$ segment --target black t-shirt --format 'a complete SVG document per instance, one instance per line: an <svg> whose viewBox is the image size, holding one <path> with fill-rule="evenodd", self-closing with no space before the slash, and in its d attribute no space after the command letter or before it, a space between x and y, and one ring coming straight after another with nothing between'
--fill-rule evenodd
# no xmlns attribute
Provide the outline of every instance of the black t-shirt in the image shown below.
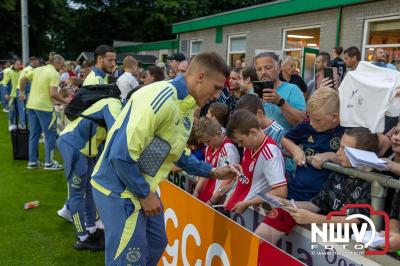
<svg viewBox="0 0 400 266"><path fill-rule="evenodd" d="M295 74L291 75L290 80L285 80L281 72L279 76L279 79L283 82L289 82L289 83L297 85L303 93L307 92L308 88L307 89L307 85L304 81L300 76Z"/></svg>
<svg viewBox="0 0 400 266"><path fill-rule="evenodd" d="M337 173L331 173L329 178L320 191L315 197L311 199L311 202L320 208L320 213L325 214L325 215L332 211L337 211L342 209L345 204L371 204L370 186L369 182ZM363 214L369 216L369 210L362 208L353 208L348 210L348 215L355 214Z"/></svg>
<svg viewBox="0 0 400 266"><path fill-rule="evenodd" d="M344 77L346 72L346 66L344 62L341 58L337 57L330 61L328 65L331 67L336 67L337 69L338 74L340 78L340 80L343 80Z"/></svg>

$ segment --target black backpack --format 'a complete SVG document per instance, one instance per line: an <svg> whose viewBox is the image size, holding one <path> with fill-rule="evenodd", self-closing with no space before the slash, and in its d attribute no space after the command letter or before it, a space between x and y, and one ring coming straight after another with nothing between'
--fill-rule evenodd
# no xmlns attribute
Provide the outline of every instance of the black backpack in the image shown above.
<svg viewBox="0 0 400 266"><path fill-rule="evenodd" d="M106 124L104 119L96 119L81 114L85 111L85 110L98 101L105 98L120 98L120 91L117 85L115 83L111 84L106 84L92 85L84 86L80 88L75 96L71 101L66 107L64 111L65 114L70 121L72 121L79 117L82 117L89 120L93 121L97 124L102 127L107 128Z"/></svg>

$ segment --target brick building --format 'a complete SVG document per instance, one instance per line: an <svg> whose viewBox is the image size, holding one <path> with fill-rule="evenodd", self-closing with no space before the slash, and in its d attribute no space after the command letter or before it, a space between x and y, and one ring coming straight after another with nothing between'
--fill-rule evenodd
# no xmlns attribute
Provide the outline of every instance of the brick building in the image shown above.
<svg viewBox="0 0 400 266"><path fill-rule="evenodd" d="M330 52L333 46L340 45L344 47L355 46L361 48L363 60L371 60L373 48L382 47L389 53L390 62L400 57L400 0L286 0L264 4L173 24L173 33L177 34L180 51L190 57L204 51L215 51L227 60L228 64L232 66L236 60L240 59L247 65L251 64L252 57L259 51L274 51L281 55L291 55L297 59L299 69L304 73L304 69L313 68L315 54L318 50Z"/></svg>

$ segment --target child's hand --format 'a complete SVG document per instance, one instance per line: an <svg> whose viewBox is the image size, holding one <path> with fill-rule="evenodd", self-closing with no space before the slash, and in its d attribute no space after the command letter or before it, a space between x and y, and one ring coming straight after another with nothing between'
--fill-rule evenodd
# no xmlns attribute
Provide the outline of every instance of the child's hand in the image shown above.
<svg viewBox="0 0 400 266"><path fill-rule="evenodd" d="M315 216L315 213L313 213L305 209L299 209L290 207L286 207L285 210L287 210L292 217L296 222L298 224L310 224L316 221L315 220L313 217Z"/></svg>
<svg viewBox="0 0 400 266"><path fill-rule="evenodd" d="M317 169L322 169L322 165L327 161L329 160L330 156L330 154L326 153L319 153L321 154L316 154L313 156L311 156L312 161L311 162L312 166L316 168Z"/></svg>
<svg viewBox="0 0 400 266"><path fill-rule="evenodd" d="M247 202L243 201L240 201L242 202L238 202L232 209L232 212L234 212L238 214L242 214L248 207L248 206Z"/></svg>
<svg viewBox="0 0 400 266"><path fill-rule="evenodd" d="M298 146L293 154L293 158L297 165L300 166L304 166L306 163L306 159L304 151L299 147Z"/></svg>

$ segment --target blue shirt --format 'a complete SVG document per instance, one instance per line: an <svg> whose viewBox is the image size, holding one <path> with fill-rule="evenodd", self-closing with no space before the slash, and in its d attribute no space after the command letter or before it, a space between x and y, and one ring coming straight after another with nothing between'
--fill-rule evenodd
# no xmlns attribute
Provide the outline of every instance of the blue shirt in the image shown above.
<svg viewBox="0 0 400 266"><path fill-rule="evenodd" d="M300 124L296 127L288 132L285 137L291 140L296 144L301 146L307 156L312 156L318 153L335 152L340 148L340 140L344 132L344 128L339 126L333 129L328 130L324 132L317 132L310 124L308 120ZM310 165L297 167L294 177L289 176L288 185L288 198L300 201L308 201L316 195L317 195L331 173L330 171L317 169Z"/></svg>
<svg viewBox="0 0 400 266"><path fill-rule="evenodd" d="M287 104L291 105L295 109L306 111L306 105L303 93L301 91L297 85L291 84L284 81L275 91L285 100ZM274 120L284 128L289 131L292 127L292 126L283 115L280 109L276 104L268 103L263 103L266 116L272 120Z"/></svg>

